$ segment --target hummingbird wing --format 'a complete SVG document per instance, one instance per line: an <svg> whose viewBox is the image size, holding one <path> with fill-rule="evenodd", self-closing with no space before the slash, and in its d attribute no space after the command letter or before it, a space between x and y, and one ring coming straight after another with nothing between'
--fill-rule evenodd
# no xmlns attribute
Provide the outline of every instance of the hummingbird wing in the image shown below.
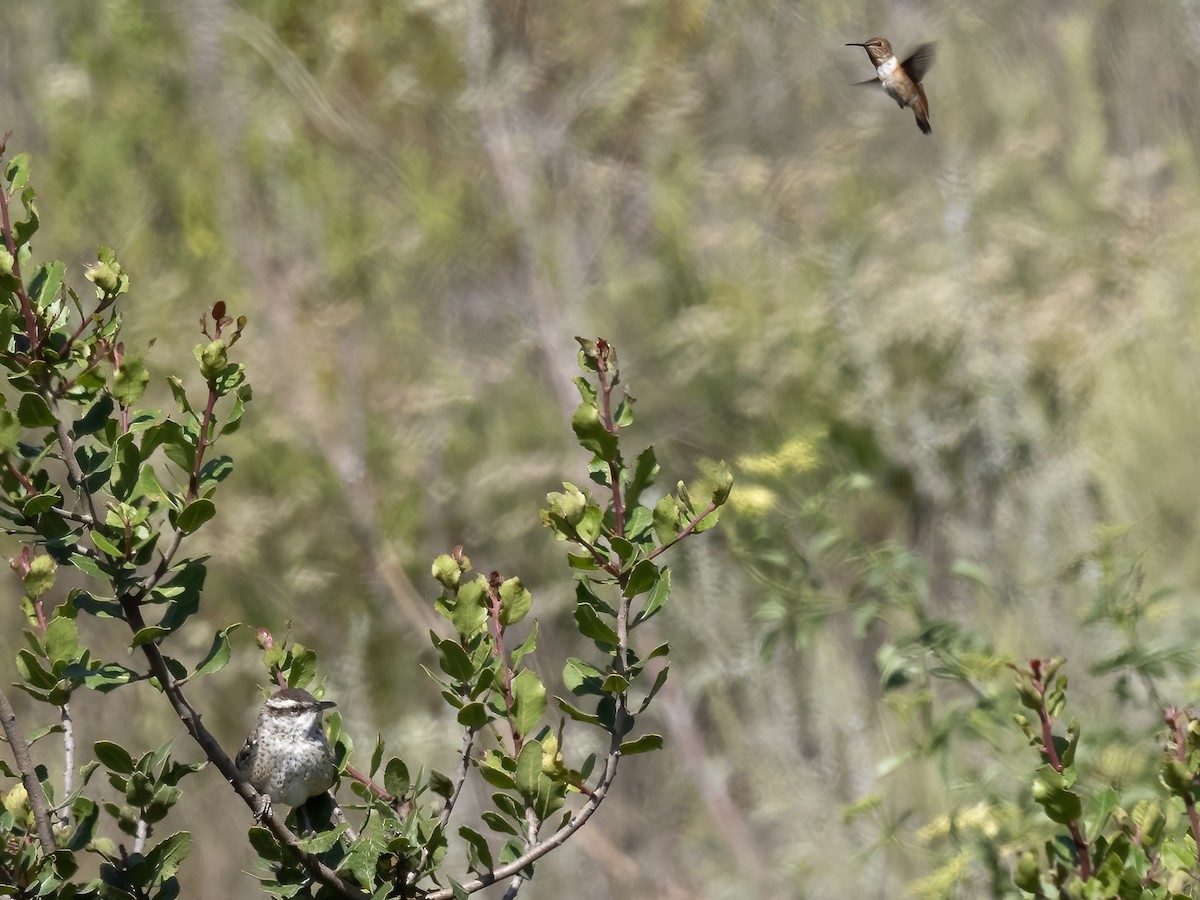
<svg viewBox="0 0 1200 900"><path fill-rule="evenodd" d="M931 67L935 59L935 43L926 43L917 47L910 57L900 64L914 82L920 83Z"/></svg>

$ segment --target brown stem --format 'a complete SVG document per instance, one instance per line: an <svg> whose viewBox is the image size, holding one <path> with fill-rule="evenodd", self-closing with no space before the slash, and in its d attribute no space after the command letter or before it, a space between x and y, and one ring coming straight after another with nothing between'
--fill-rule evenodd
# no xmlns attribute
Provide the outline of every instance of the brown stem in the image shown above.
<svg viewBox="0 0 1200 900"><path fill-rule="evenodd" d="M1181 717L1177 709L1172 707L1166 710L1165 718L1167 723L1172 730L1175 743L1175 749L1176 759L1182 762L1186 762L1187 756L1187 723ZM1192 791L1187 791L1183 796L1189 819L1191 832L1197 847L1197 870L1200 871L1200 814L1197 810ZM1196 779L1193 775L1193 790L1196 786Z"/></svg>
<svg viewBox="0 0 1200 900"><path fill-rule="evenodd" d="M490 617L493 628L496 647L495 654L504 672L503 695L507 719L514 745L514 756L519 755L523 744L523 738L516 728L513 709L514 705L512 690L513 671L509 665L504 643L504 628L500 620L502 604L498 589L501 582L501 577L498 572L493 572L489 582L488 592Z"/></svg>
<svg viewBox="0 0 1200 900"><path fill-rule="evenodd" d="M668 542L655 549L645 558L652 560L665 552L693 532L700 522L718 508L715 502L710 501L705 510L694 517L687 526Z"/></svg>
<svg viewBox="0 0 1200 900"><path fill-rule="evenodd" d="M28 797L28 801L35 821L39 843L44 854L49 855L55 851L48 800L36 774L27 743L17 721L16 715L6 695L0 689L0 724L10 745Z"/></svg>
<svg viewBox="0 0 1200 900"><path fill-rule="evenodd" d="M209 435L217 394L215 387L210 384L207 404L200 425L193 469L190 478L187 500L191 501L197 497L199 492L199 477L205 450L212 445Z"/></svg>
<svg viewBox="0 0 1200 900"><path fill-rule="evenodd" d="M1043 747L1042 751L1047 761L1057 773L1062 774L1065 768L1058 754L1053 741L1052 721L1045 704L1045 694L1047 689L1040 660L1033 660L1031 664L1032 684L1039 696L1038 713L1042 729ZM1080 830L1076 821L1073 820L1067 824L1079 858L1079 869L1082 880L1086 882L1090 880L1092 873L1089 847Z"/></svg>
<svg viewBox="0 0 1200 900"><path fill-rule="evenodd" d="M41 342L37 320L31 299L26 291L20 269L18 249L13 235L10 217L8 192L6 186L0 186L0 221L6 246L12 258L12 273L17 282L17 294L25 321L26 335L29 341L31 353L37 357Z"/></svg>
<svg viewBox="0 0 1200 900"><path fill-rule="evenodd" d="M601 390L601 407L600 411L601 421L606 431L616 437L620 426L614 421L611 406L611 397L614 384L608 379L608 358L605 351L608 345L601 339L597 339L597 365L598 379ZM620 471L617 458L608 459L609 473L614 515L614 531L617 536L624 537L625 519L625 512L620 483Z"/></svg>

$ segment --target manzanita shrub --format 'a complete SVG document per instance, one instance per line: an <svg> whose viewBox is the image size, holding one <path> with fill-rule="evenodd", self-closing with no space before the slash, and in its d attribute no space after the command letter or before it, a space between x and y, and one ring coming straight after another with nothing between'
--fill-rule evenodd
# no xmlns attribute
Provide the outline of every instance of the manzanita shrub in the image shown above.
<svg viewBox="0 0 1200 900"><path fill-rule="evenodd" d="M187 695L190 681L220 673L233 655L233 623L213 634L206 655L188 659L178 634L196 625L207 561L181 554L187 539L217 514L216 496L234 464L219 445L240 426L251 392L244 365L230 355L248 323L216 302L201 320L195 360L204 389L190 392L181 377L167 377L176 408L167 412L142 405L152 374L120 339L129 277L112 251L103 247L84 275L92 289L76 292L61 261L36 263L31 242L40 225L26 153L6 161L0 200L0 362L8 373L0 398L0 512L13 543L11 565L24 591L25 643L13 663L18 686L46 711L35 728L18 721L7 696L0 690L0 716L12 759L0 760L0 894L26 897L173 898L184 894L191 843L226 837L170 831L170 811L187 800L188 776L202 767L173 760L171 746L134 748L107 741L77 748L71 710L93 691L136 690L174 714L247 807L248 840L262 861L261 889L272 896L459 898L502 880L513 897L543 855L560 846L588 821L610 792L623 757L662 748L662 737L643 729L643 716L667 678L668 644L636 653L632 637L670 598L671 577L662 557L674 544L715 526L733 481L725 464L712 464L696 484L650 495L660 469L652 448L626 459L620 433L634 418L611 344L580 338L580 403L571 426L590 459L590 487L568 484L548 496L542 522L570 549L566 559L574 581L576 626L588 649L562 667L566 696L553 697L529 663L539 637L536 622L513 631L533 610L533 597L517 576L476 572L462 547L437 558L431 568L446 633L432 635L438 666L432 675L463 730L459 765L449 776L388 757L381 738L362 764L336 713L329 721L343 789L307 805L316 829L298 836L295 816L270 812L254 821L261 800L205 726ZM317 653L258 630L263 666L276 683L321 690ZM109 660L90 647L99 617L125 623L131 655ZM491 804L475 821L463 821L456 802L473 774L491 786ZM579 727L607 735L605 752L580 758L569 750ZM124 798L119 804L94 800L98 774ZM452 843L459 844L469 871L448 872L445 865Z"/></svg>

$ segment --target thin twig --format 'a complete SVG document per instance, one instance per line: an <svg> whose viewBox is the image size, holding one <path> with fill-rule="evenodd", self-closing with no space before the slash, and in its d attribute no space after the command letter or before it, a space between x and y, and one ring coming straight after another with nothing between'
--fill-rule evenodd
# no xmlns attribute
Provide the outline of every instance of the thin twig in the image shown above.
<svg viewBox="0 0 1200 900"><path fill-rule="evenodd" d="M62 450L62 460L67 469L70 484L81 496L93 521L97 521L97 513L92 495L84 486L85 477L75 456L73 441L69 433L66 421L61 413L58 395L46 386L42 392L49 406L55 421L55 430L59 445Z"/></svg>
<svg viewBox="0 0 1200 900"><path fill-rule="evenodd" d="M37 777L27 743L18 723L15 712L4 692L0 689L0 724L10 745L27 794L28 800L35 822L39 842L44 853L48 855L55 851L48 799Z"/></svg>
<svg viewBox="0 0 1200 900"><path fill-rule="evenodd" d="M64 827L68 827L70 823L70 815L66 803L73 790L75 747L75 743L72 718L70 713L69 702L64 702L60 707L60 721L63 728L64 758L63 797L63 804L59 808L59 823Z"/></svg>
<svg viewBox="0 0 1200 900"><path fill-rule="evenodd" d="M718 508L716 502L710 501L705 510L694 517L687 526L683 529L668 542L662 545L647 555L646 559L652 560L661 555L680 541L692 533L701 522Z"/></svg>
<svg viewBox="0 0 1200 900"><path fill-rule="evenodd" d="M470 756L477 729L473 727L464 732L462 749L457 770L452 781L452 791L440 811L437 828L444 834L469 772ZM430 854L430 844L426 844L422 849L417 865L409 873L405 882L410 885L415 884L423 873Z"/></svg>
<svg viewBox="0 0 1200 900"><path fill-rule="evenodd" d="M537 834L541 823L532 805L527 804L525 809L526 819L526 828L525 843L527 849L531 849L536 843ZM526 880L523 874L519 873L514 875L504 895L502 900L514 900Z"/></svg>
<svg viewBox="0 0 1200 900"><path fill-rule="evenodd" d="M12 229L10 218L8 193L6 186L0 185L0 224L7 249L12 258L12 273L17 283L16 291L25 321L26 335L29 341L31 352L37 354L40 350L40 338L37 320L32 301L26 290L20 268L19 255Z"/></svg>

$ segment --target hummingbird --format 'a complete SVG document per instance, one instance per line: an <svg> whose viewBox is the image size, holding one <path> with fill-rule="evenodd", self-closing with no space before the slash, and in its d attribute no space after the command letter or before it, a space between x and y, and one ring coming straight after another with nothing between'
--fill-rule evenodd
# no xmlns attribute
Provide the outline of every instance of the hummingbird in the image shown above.
<svg viewBox="0 0 1200 900"><path fill-rule="evenodd" d="M857 84L881 84L883 90L903 108L907 106L913 109L918 127L926 135L931 134L927 99L921 83L934 61L935 49L933 42L919 45L910 57L901 62L896 57L889 41L883 38L873 38L861 43L847 43L846 46L863 46L877 71L877 77Z"/></svg>

